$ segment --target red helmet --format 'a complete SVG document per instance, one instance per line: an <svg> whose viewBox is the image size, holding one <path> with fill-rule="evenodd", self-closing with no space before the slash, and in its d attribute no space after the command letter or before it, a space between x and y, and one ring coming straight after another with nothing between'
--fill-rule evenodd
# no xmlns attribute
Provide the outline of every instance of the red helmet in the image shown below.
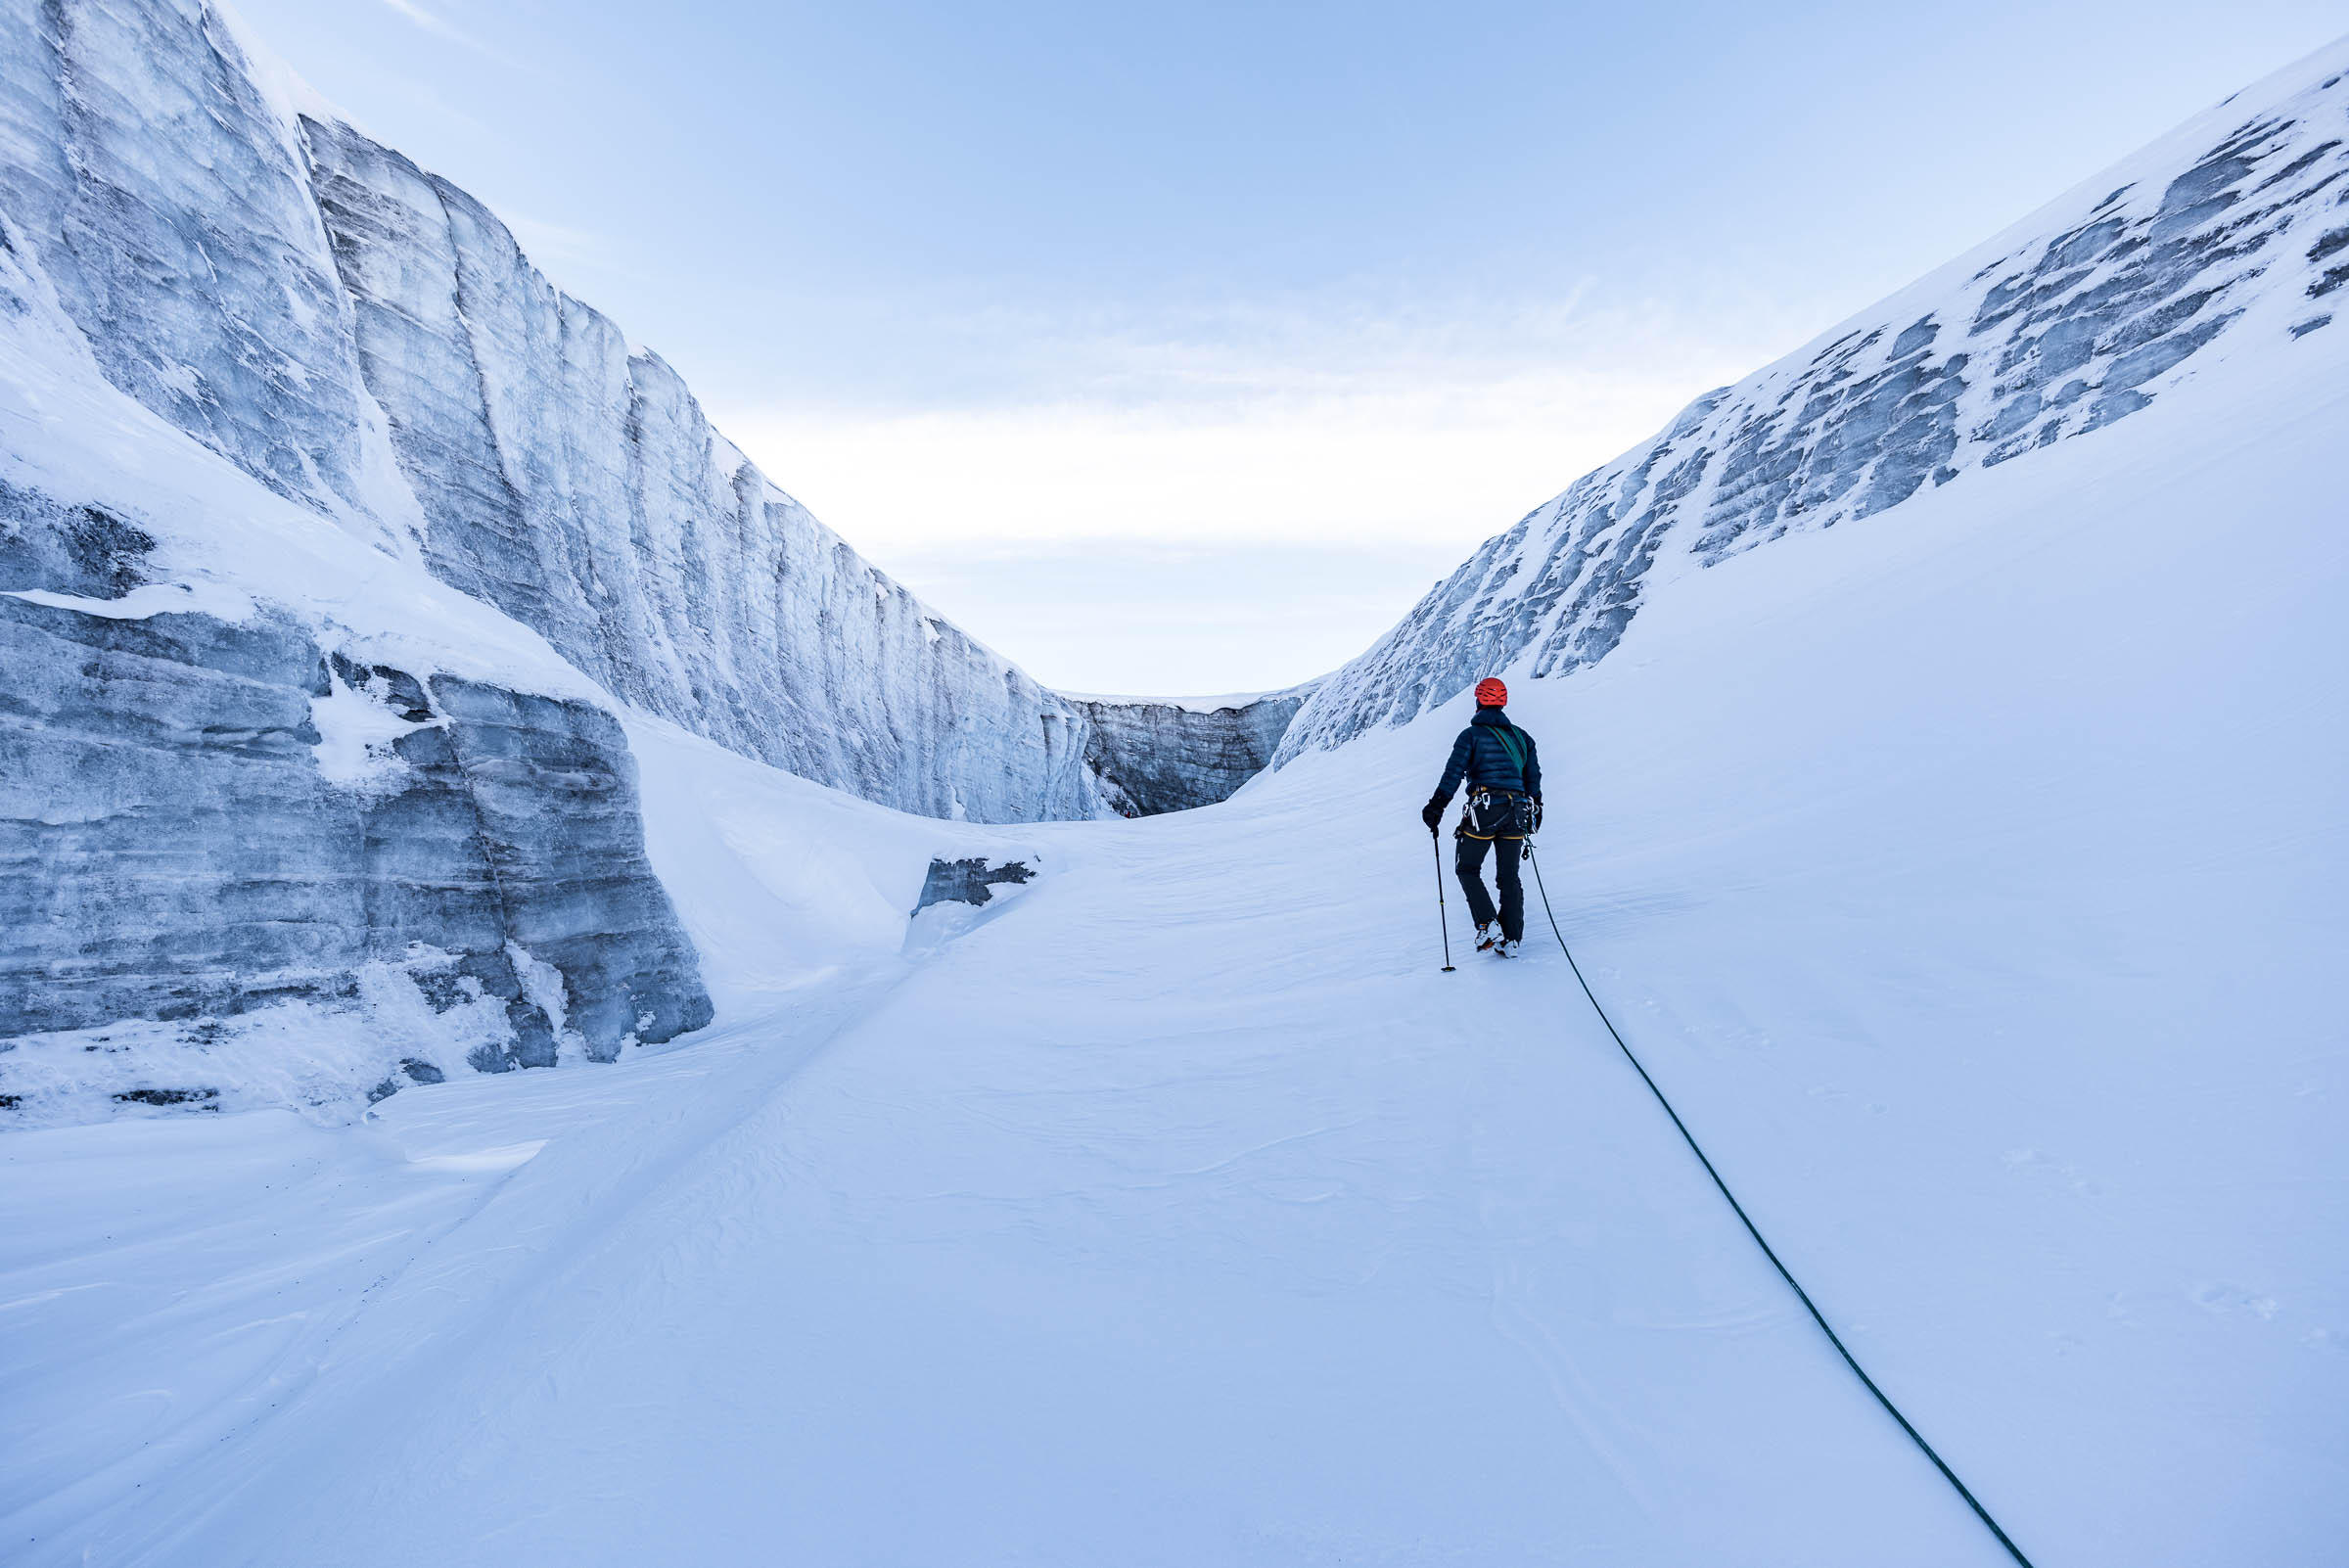
<svg viewBox="0 0 2349 1568"><path fill-rule="evenodd" d="M1503 682L1496 677L1487 677L1479 681L1475 689L1475 702L1480 707L1499 708L1505 706L1507 699L1507 690Z"/></svg>

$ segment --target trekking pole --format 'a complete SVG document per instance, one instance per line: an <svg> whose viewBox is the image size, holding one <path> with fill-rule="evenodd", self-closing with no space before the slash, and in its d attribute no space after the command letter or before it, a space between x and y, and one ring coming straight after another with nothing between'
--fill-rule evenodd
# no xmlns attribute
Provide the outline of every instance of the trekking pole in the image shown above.
<svg viewBox="0 0 2349 1568"><path fill-rule="evenodd" d="M1442 972L1456 972L1451 960L1449 948L1448 916L1443 884L1440 840L1435 829L1431 828L1431 849L1435 854L1436 872L1439 895L1440 928L1443 934L1445 963Z"/></svg>

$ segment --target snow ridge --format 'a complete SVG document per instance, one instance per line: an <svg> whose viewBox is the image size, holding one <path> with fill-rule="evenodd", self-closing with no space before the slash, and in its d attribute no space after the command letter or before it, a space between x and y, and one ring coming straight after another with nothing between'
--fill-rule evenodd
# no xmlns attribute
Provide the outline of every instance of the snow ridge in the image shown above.
<svg viewBox="0 0 2349 1568"><path fill-rule="evenodd" d="M1283 738L1273 765L1427 712L1496 670L1561 676L1604 659L1658 585L1790 533L1869 518L1916 495L2134 415L2237 341L2297 340L2332 322L2332 294L2349 280L2349 88L2346 39L2230 100L1990 242L1735 386L1699 396L1662 434L1590 474L1486 544L1377 642L1313 691Z"/></svg>

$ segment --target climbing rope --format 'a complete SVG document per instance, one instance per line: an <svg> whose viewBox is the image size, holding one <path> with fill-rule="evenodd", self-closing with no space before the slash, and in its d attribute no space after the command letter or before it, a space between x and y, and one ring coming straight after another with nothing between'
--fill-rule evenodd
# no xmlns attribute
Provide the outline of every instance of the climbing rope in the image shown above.
<svg viewBox="0 0 2349 1568"><path fill-rule="evenodd" d="M2028 1558L1944 1459L1855 1359L1810 1296L1767 1241L1648 1072L1634 1053L1590 989L1558 927L1529 840L1525 849L1534 868L1545 914L1578 982L1611 1038L1661 1106L1750 1236L1800 1302L1842 1360L2021 1568L2033 1568Z"/></svg>

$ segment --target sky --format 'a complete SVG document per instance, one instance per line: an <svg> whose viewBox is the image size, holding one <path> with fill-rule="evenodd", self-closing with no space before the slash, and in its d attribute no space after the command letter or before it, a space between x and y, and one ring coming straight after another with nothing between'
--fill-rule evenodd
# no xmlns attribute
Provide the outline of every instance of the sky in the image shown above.
<svg viewBox="0 0 2349 1568"><path fill-rule="evenodd" d="M556 284L601 309L680 370L723 432L869 558L1046 683L1080 691L1188 694L1271 689L1321 673L1362 650L1476 546L1710 390L1761 367L2259 76L2349 30L2344 0L1618 5L699 3L406 0L233 0L263 40L363 128L487 202Z"/></svg>

